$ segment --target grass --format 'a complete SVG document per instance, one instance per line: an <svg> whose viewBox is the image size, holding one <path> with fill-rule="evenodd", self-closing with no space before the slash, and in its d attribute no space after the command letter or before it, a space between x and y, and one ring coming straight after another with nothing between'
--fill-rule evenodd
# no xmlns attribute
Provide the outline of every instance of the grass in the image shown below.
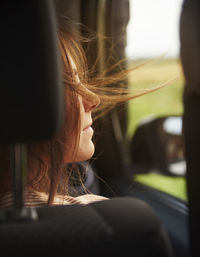
<svg viewBox="0 0 200 257"><path fill-rule="evenodd" d="M134 134L137 127L144 119L151 117L156 117L176 115L182 115L183 111L182 97L183 93L184 78L179 60L173 59L165 59L143 65L142 67L132 73L129 78L129 84L130 88L137 91L138 90L150 88L160 85L171 79L178 77L175 81L171 83L167 86L152 93L136 98L129 102L128 121L128 126L127 137L131 138ZM182 199L187 200L186 185L185 177L170 177L161 175L161 174L150 173L146 174L137 175L134 179L157 189L173 195Z"/></svg>
<svg viewBox="0 0 200 257"><path fill-rule="evenodd" d="M129 84L131 89L138 90L145 88L151 88L162 84L171 79L176 78L178 73L181 73L176 80L165 87L149 94L136 98L129 102L128 121L128 127L127 136L130 137L134 134L135 130L140 122L145 118L150 117L157 117L171 115L180 115L183 113L182 96L183 91L184 79L181 69L181 66L179 60L174 59L164 60L159 60L151 64L146 64L134 72L129 76Z"/></svg>
<svg viewBox="0 0 200 257"><path fill-rule="evenodd" d="M181 199L186 201L188 200L186 188L186 182L185 177L178 177L166 176L161 174L155 173L151 172L153 173L135 175L134 177L134 181L137 181L146 185L154 188L161 191L174 196Z"/></svg>

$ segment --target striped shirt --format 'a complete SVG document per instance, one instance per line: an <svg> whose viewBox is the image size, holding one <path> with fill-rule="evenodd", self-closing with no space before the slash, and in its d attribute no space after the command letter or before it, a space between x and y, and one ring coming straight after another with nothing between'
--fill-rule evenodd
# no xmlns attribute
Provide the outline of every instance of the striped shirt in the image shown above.
<svg viewBox="0 0 200 257"><path fill-rule="evenodd" d="M54 199L53 205L63 205L80 204L84 205L88 204L92 202L104 200L109 199L98 195L91 194L87 194L76 197L67 196L61 195L56 195ZM48 200L48 195L44 193L35 191L29 191L25 190L24 195L24 200L25 206L30 207L35 207L44 206L47 204ZM10 191L4 195L4 196L0 198L0 208L7 208L12 207L13 203L13 195Z"/></svg>

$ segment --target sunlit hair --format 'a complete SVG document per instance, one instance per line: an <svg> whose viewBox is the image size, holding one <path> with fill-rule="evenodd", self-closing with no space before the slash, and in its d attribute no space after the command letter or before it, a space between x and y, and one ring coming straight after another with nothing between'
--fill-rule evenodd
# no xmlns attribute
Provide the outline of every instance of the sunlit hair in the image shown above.
<svg viewBox="0 0 200 257"><path fill-rule="evenodd" d="M68 151L72 152L72 161L75 157L78 149L80 134L80 108L78 98L79 94L86 98L95 93L100 99L101 103L94 112L94 118L98 118L104 113L108 111L116 105L145 94L154 91L163 86L163 85L150 89L137 90L132 92L124 87L123 82L129 72L139 67L123 70L112 75L108 75L110 72L115 70L116 65L120 65L120 62L110 68L102 73L95 76L90 76L84 51L81 45L82 41L87 41L87 39L81 37L78 33L69 30L70 26L68 19L62 18L58 24L58 40L62 64L63 80L63 85L66 99L64 120L62 125L56 136L49 140L44 142L27 144L27 188L41 192L46 192L49 196L48 204L52 204L56 194L68 194L68 187L70 179L74 172L79 172L76 168L76 163L68 165L64 160L64 154ZM0 190L0 195L11 190L10 173L6 171L9 169L9 153L6 147L0 148L0 159L2 171L0 174L1 183L3 186ZM76 67L76 71L73 68L70 61L70 57L74 62ZM68 140L73 137L75 144L71 145ZM77 72L80 80L80 84L75 78Z"/></svg>

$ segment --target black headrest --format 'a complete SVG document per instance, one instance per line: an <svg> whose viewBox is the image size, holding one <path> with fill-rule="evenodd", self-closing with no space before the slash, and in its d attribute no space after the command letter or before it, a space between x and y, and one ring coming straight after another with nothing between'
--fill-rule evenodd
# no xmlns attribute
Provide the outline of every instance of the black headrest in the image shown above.
<svg viewBox="0 0 200 257"><path fill-rule="evenodd" d="M0 143L9 143L39 140L48 138L54 134L57 130L61 121L62 113L62 88L60 75L60 63L57 46L56 27L56 23L52 1L44 0L22 0L18 1L2 1L0 4L0 33L1 37L0 42Z"/></svg>

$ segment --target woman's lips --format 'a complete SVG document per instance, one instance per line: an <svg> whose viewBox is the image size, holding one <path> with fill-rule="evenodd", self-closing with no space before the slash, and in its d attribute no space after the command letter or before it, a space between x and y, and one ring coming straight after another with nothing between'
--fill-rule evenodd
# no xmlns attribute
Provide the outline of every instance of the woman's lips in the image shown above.
<svg viewBox="0 0 200 257"><path fill-rule="evenodd" d="M93 134L93 132L94 132L92 127L90 126L86 127L83 131L83 132L91 134Z"/></svg>
<svg viewBox="0 0 200 257"><path fill-rule="evenodd" d="M86 125L85 128L82 130L84 131L91 127L92 125L92 123L88 123L87 127Z"/></svg>

